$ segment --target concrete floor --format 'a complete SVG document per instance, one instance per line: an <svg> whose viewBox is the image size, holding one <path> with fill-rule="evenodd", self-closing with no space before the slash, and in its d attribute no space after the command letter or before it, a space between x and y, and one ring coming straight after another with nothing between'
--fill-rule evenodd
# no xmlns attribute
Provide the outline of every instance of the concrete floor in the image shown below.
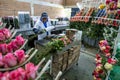
<svg viewBox="0 0 120 80"><path fill-rule="evenodd" d="M75 65L68 70L68 71L61 77L66 79L64 80L93 80L92 73L95 68L95 59L94 61L95 57L87 53L82 52L81 51L80 56L78 63L78 67L77 65ZM61 79L63 80L65 79Z"/></svg>

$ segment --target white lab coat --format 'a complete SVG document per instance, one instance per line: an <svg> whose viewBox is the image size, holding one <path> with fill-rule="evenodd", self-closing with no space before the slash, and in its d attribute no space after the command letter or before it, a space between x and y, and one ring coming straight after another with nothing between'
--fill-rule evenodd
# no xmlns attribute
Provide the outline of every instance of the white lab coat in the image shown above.
<svg viewBox="0 0 120 80"><path fill-rule="evenodd" d="M38 19L34 27L35 28L39 30L41 30L46 29L43 23L40 19ZM47 32L43 33L38 35L38 40L40 40L46 37L47 36ZM49 20L47 22L47 28L51 27L51 24ZM48 34L49 35L51 35L51 31L49 29Z"/></svg>

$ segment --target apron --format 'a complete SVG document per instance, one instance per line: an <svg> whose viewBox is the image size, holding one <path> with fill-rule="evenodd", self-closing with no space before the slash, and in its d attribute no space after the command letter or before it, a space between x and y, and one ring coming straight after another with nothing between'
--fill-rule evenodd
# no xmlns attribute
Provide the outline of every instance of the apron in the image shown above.
<svg viewBox="0 0 120 80"><path fill-rule="evenodd" d="M48 21L45 23L44 23L39 19L36 23L34 27L35 28L39 30L45 29L51 26L50 22ZM38 40L41 40L47 36L47 35L51 35L51 31L49 31L38 35Z"/></svg>

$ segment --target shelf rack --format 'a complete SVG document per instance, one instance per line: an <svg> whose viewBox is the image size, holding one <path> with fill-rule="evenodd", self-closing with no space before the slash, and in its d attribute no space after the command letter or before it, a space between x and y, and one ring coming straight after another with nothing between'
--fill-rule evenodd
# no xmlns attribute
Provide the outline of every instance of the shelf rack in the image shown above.
<svg viewBox="0 0 120 80"><path fill-rule="evenodd" d="M117 36L115 40L115 43L113 53L114 54L112 58L115 58L117 47L118 42L120 42L119 38L120 40L120 25L119 28ZM109 80L109 76L111 71L107 71L109 72L106 74L108 74L105 80Z"/></svg>

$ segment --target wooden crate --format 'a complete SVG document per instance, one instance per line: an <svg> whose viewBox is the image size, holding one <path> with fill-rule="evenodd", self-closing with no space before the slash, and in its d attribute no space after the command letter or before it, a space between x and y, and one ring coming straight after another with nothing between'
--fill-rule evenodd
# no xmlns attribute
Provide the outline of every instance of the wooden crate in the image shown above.
<svg viewBox="0 0 120 80"><path fill-rule="evenodd" d="M57 63L52 63L52 74L54 77L57 76L58 72L61 71L62 71L62 64L59 64L59 62Z"/></svg>
<svg viewBox="0 0 120 80"><path fill-rule="evenodd" d="M54 69L52 69L52 73L53 77L56 77L59 71L62 71L56 68Z"/></svg>
<svg viewBox="0 0 120 80"><path fill-rule="evenodd" d="M52 65L53 69L57 69L56 68L60 70L61 70L62 66L62 64L58 63L52 63Z"/></svg>
<svg viewBox="0 0 120 80"><path fill-rule="evenodd" d="M67 64L63 64L62 67L62 71L65 71L67 67Z"/></svg>
<svg viewBox="0 0 120 80"><path fill-rule="evenodd" d="M61 54L54 54L53 57L53 62L62 62L63 58L63 55Z"/></svg>
<svg viewBox="0 0 120 80"><path fill-rule="evenodd" d="M71 47L71 48L67 50L62 53L58 54L54 54L53 57L53 62L55 62L52 67L54 69L52 70L53 72L54 77L59 71L65 72L67 70L74 64L76 64L79 58L80 52L80 46L75 46Z"/></svg>

